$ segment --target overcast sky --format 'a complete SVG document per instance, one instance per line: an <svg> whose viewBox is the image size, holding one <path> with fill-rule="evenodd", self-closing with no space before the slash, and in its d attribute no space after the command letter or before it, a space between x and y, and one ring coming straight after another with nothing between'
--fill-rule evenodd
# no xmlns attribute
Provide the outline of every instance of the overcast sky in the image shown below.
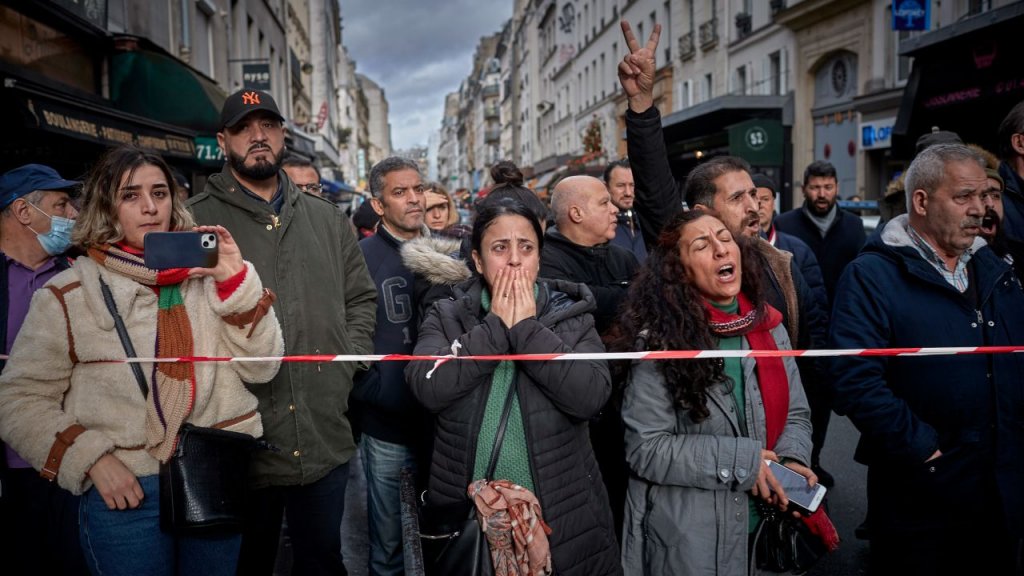
<svg viewBox="0 0 1024 576"><path fill-rule="evenodd" d="M430 133L440 127L445 94L456 90L471 70L473 54L480 38L499 31L512 12L513 0L343 0L341 4L343 42L356 62L357 70L380 84L385 91L388 102L393 146L398 149L427 144Z"/></svg>

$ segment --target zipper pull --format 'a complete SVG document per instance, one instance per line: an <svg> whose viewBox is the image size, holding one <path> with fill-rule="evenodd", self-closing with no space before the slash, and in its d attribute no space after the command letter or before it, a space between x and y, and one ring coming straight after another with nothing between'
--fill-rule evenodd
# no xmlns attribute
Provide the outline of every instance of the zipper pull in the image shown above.
<svg viewBox="0 0 1024 576"><path fill-rule="evenodd" d="M975 311L977 316L977 321L979 325L983 324L983 316L981 311L976 309Z"/></svg>

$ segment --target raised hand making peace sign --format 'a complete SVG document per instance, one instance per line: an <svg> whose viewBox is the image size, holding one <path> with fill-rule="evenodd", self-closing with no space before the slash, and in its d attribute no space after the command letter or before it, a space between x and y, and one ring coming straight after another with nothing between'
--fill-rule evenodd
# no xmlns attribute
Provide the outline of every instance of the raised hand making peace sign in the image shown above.
<svg viewBox="0 0 1024 576"><path fill-rule="evenodd" d="M618 66L618 74L619 80L628 98L630 109L636 113L641 113L653 106L653 92L655 69L655 56L661 33L661 25L656 23L645 46L641 47L634 35L628 22L623 19L621 27L629 52Z"/></svg>

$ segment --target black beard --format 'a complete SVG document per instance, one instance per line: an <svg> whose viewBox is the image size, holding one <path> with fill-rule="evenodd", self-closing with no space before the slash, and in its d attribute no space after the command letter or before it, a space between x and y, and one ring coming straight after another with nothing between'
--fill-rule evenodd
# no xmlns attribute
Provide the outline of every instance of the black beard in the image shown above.
<svg viewBox="0 0 1024 576"><path fill-rule="evenodd" d="M816 204L812 202L808 202L808 208L813 215L820 217L824 217L828 215L831 210L836 206L836 202L830 203L827 209L823 211L819 211Z"/></svg>
<svg viewBox="0 0 1024 576"><path fill-rule="evenodd" d="M277 155L272 152L273 159L273 163L261 161L250 167L245 164L245 157L236 154L232 152L228 152L228 162L230 166L235 172L249 180L256 181L263 181L276 176L280 169L284 153L284 147Z"/></svg>

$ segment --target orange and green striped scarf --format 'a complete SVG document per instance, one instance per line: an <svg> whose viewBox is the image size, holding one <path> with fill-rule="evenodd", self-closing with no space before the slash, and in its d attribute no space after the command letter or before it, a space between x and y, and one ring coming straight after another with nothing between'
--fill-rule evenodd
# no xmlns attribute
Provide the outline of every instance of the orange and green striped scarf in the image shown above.
<svg viewBox="0 0 1024 576"><path fill-rule="evenodd" d="M104 245L89 248L88 255L109 272L123 276L154 289L158 297L157 336L154 357L163 358L189 357L194 355L192 330L179 285L188 277L188 269L153 270L146 267L142 255L120 245ZM163 463L169 459L174 449L177 432L192 410L195 394L195 375L193 363L155 363L151 375L151 392L147 402L146 427L146 450Z"/></svg>

